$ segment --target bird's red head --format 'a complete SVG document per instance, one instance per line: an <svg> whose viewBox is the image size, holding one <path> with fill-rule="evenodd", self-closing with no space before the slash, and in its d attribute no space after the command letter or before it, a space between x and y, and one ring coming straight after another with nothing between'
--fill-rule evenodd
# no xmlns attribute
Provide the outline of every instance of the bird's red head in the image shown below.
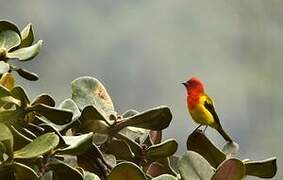
<svg viewBox="0 0 283 180"><path fill-rule="evenodd" d="M204 91L204 86L200 79L197 78L197 77L193 77L191 78L187 81L183 83L182 83L186 88L188 93L193 92L203 93Z"/></svg>
<svg viewBox="0 0 283 180"><path fill-rule="evenodd" d="M199 102L199 98L200 96L204 91L204 86L202 82L196 77L192 77L187 81L183 83L182 84L186 87L187 93L187 102L189 109L193 109Z"/></svg>

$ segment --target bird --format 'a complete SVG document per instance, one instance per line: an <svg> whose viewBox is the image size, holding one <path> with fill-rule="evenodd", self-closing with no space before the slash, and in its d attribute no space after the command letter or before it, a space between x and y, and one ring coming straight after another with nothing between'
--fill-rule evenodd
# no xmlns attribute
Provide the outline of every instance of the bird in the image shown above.
<svg viewBox="0 0 283 180"><path fill-rule="evenodd" d="M187 80L188 81L181 83L185 86L187 94L187 107L190 114L194 122L195 122L200 125L195 129L197 129L205 124L206 128L208 126L213 128L217 130L227 142L231 143L233 141L230 137L224 130L221 125L220 120L216 112L213 99L205 92L205 87L201 80L194 76Z"/></svg>

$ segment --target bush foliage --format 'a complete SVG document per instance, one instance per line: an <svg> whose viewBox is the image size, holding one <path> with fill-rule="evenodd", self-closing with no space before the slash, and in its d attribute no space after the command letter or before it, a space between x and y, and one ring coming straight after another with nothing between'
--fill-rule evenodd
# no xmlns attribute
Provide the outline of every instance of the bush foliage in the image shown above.
<svg viewBox="0 0 283 180"><path fill-rule="evenodd" d="M55 100L49 94L40 94L34 100L30 100L26 91L15 83L14 72L26 79L32 81L38 80L38 76L34 73L27 70L13 65L12 61L25 61L32 60L38 53L42 45L41 39L33 45L34 37L33 28L30 23L21 31L13 23L0 20L0 154L0 179L12 180L17 179L25 180L42 179L46 180L50 179L57 180L61 179L76 180L143 180L147 179L160 180L189 180L193 179L234 180L242 179L248 176L255 176L263 178L273 178L276 173L276 158L272 158L261 161L241 160L236 157L235 143L226 144L223 150L215 146L205 135L202 131L196 130L189 135L187 141L187 151L181 157L176 155L178 144L175 139L162 140L161 131L169 126L172 119L172 114L169 107L165 106L154 107L141 112L131 109L123 113L115 111L111 98L102 83L93 77L79 77L72 82L72 96L56 106Z"/></svg>

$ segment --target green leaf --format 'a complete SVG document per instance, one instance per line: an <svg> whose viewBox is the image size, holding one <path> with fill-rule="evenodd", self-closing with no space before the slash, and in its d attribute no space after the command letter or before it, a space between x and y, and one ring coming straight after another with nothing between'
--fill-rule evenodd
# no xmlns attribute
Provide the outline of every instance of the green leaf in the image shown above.
<svg viewBox="0 0 283 180"><path fill-rule="evenodd" d="M109 166L110 164L111 167L115 167L116 165L116 157L114 155L110 154L103 153L103 157Z"/></svg>
<svg viewBox="0 0 283 180"><path fill-rule="evenodd" d="M73 114L73 121L74 119L74 118L78 118L81 114L81 113L78 107L72 99L66 99L60 103L58 107L59 109L68 110L72 112Z"/></svg>
<svg viewBox="0 0 283 180"><path fill-rule="evenodd" d="M13 167L15 174L17 180L37 180L39 178L34 170L28 166L25 165L17 162L14 162L13 165Z"/></svg>
<svg viewBox="0 0 283 180"><path fill-rule="evenodd" d="M81 114L81 113L74 101L71 99L67 99L65 100L59 104L58 109L60 109L70 111L73 113L72 120L68 123L62 125L58 125L51 122L49 124L51 125L59 131L60 131L63 136L67 131L69 129L75 126L79 126L79 122L78 120Z"/></svg>
<svg viewBox="0 0 283 180"><path fill-rule="evenodd" d="M214 172L213 168L210 165L202 156L195 152L191 151L187 151L181 158L178 164L178 168L180 172L180 174L183 180L200 179L206 180L211 179L212 175L213 177Z"/></svg>
<svg viewBox="0 0 283 180"><path fill-rule="evenodd" d="M73 113L68 110L59 109L54 107L52 107L42 104L36 104L26 109L29 111L34 111L39 114L45 117L52 122L59 125L63 125L72 121L72 119Z"/></svg>
<svg viewBox="0 0 283 180"><path fill-rule="evenodd" d="M212 180L241 180L244 178L245 174L245 167L241 160L236 159L232 158L224 161L217 169L215 173L211 179Z"/></svg>
<svg viewBox="0 0 283 180"><path fill-rule="evenodd" d="M156 161L150 164L149 168L147 169L147 173L154 177L155 177L162 174L170 174L174 176L178 175L177 174L176 171L172 168L171 163L169 160L169 158L161 158Z"/></svg>
<svg viewBox="0 0 283 180"><path fill-rule="evenodd" d="M0 61L0 75L5 73L9 71L10 69L10 65L7 63L3 61Z"/></svg>
<svg viewBox="0 0 283 180"><path fill-rule="evenodd" d="M15 109L17 110L6 110L1 111L0 116L0 122L9 123L15 122L18 118L22 116L21 112L22 113L19 109Z"/></svg>
<svg viewBox="0 0 283 180"><path fill-rule="evenodd" d="M53 160L48 164L48 168L53 171L53 179L55 176L58 180L62 179L75 180L82 180L84 179L82 174L76 169L72 167L66 163L62 161L58 160Z"/></svg>
<svg viewBox="0 0 283 180"><path fill-rule="evenodd" d="M215 168L216 168L226 159L226 155L213 144L201 131L196 130L190 135L189 136L187 140L187 150L194 151L201 155L203 157Z"/></svg>
<svg viewBox="0 0 283 180"><path fill-rule="evenodd" d="M28 97L26 92L25 92L24 88L23 88L19 86L15 87L11 90L11 92L12 96L17 99L21 101L21 107L25 108L26 107L30 104L30 101Z"/></svg>
<svg viewBox="0 0 283 180"><path fill-rule="evenodd" d="M5 21L0 21L0 49L5 49L8 51L13 48L19 46L21 41L20 33L17 27L12 23Z"/></svg>
<svg viewBox="0 0 283 180"><path fill-rule="evenodd" d="M14 170L11 164L5 165L7 164L1 164L0 167L0 179L3 180L1 179L6 180L15 180L14 171Z"/></svg>
<svg viewBox="0 0 283 180"><path fill-rule="evenodd" d="M81 116L81 121L84 122L82 121L93 120L106 120L106 118L92 105L88 105L90 106L86 106L82 111Z"/></svg>
<svg viewBox="0 0 283 180"><path fill-rule="evenodd" d="M38 156L46 154L55 149L55 148L59 143L59 137L54 133L47 133L45 134L40 136L22 148L16 151L14 151L14 158L19 159L29 159L38 157Z"/></svg>
<svg viewBox="0 0 283 180"><path fill-rule="evenodd" d="M10 129L13 135L14 141L14 150L17 150L21 148L31 142L32 142L32 140L21 133L13 126L10 126Z"/></svg>
<svg viewBox="0 0 283 180"><path fill-rule="evenodd" d="M133 159L135 155L131 150L129 146L125 141L117 139L112 139L112 140L103 145L102 147L105 153L110 154L111 154L115 155L118 160L121 159L119 160L133 161Z"/></svg>
<svg viewBox="0 0 283 180"><path fill-rule="evenodd" d="M172 116L171 112L169 108L165 106L159 106L161 107L156 107L136 115L125 119L117 123L113 129L114 132L117 132L124 128L128 126L138 127L146 129L157 130L161 130L167 128L171 122Z"/></svg>
<svg viewBox="0 0 283 180"><path fill-rule="evenodd" d="M5 124L1 123L0 124L0 142L1 142L5 145L6 149L6 152L9 157L13 157L13 145L14 143L13 136L10 130Z"/></svg>
<svg viewBox="0 0 283 180"><path fill-rule="evenodd" d="M140 142L144 142L148 136L150 130L145 129L141 128L131 127L126 127L121 130L120 131L121 134L123 134L131 139L135 141L136 140L138 139Z"/></svg>
<svg viewBox="0 0 283 180"><path fill-rule="evenodd" d="M84 180L100 180L100 179L96 174L86 171L84 171Z"/></svg>
<svg viewBox="0 0 283 180"><path fill-rule="evenodd" d="M109 126L105 121L101 120L87 120L89 121L86 121L80 126L80 130L79 131L83 133L90 132L105 134L109 133L108 132Z"/></svg>
<svg viewBox="0 0 283 180"><path fill-rule="evenodd" d="M21 40L20 48L24 47L28 47L28 46L32 45L32 44L34 40L34 35L32 25L30 22L21 32L22 42Z"/></svg>
<svg viewBox="0 0 283 180"><path fill-rule="evenodd" d="M277 169L276 158L274 157L261 161L252 161L244 162L246 169L246 175L255 176L262 178L272 178L276 175Z"/></svg>
<svg viewBox="0 0 283 180"><path fill-rule="evenodd" d="M36 56L39 52L42 46L43 41L41 40L40 40L35 44L33 45L28 47L24 47L11 52L8 52L7 55L8 58L13 58L18 59L22 61L26 61L30 60Z"/></svg>
<svg viewBox="0 0 283 180"><path fill-rule="evenodd" d="M93 147L92 140L93 133L87 133L89 134L85 134L78 136L63 136L64 140L65 141L68 146L69 144L69 146L63 149L58 149L57 152L59 152L61 154L78 155L85 153L87 151Z"/></svg>
<svg viewBox="0 0 283 180"><path fill-rule="evenodd" d="M120 133L118 133L114 135L116 138L124 140L129 146L130 148L136 156L141 156L142 154L143 149L142 149L141 145L140 145L136 142L128 137Z"/></svg>
<svg viewBox="0 0 283 180"><path fill-rule="evenodd" d="M142 171L136 164L129 162L124 162L120 163L116 166L113 168L108 177L108 180L142 180L146 180L146 178Z"/></svg>
<svg viewBox="0 0 283 180"><path fill-rule="evenodd" d="M164 174L162 175L161 175L152 179L153 180L178 180L178 178L176 178L176 177L169 174Z"/></svg>
<svg viewBox="0 0 283 180"><path fill-rule="evenodd" d="M76 103L80 109L84 109L87 106L92 105L107 119L111 114L115 114L114 107L111 99L105 88L100 81L92 77L82 77L75 79L72 83L72 98Z"/></svg>
<svg viewBox="0 0 283 180"><path fill-rule="evenodd" d="M11 73L9 72L5 72L7 73L2 74L2 76L0 80L0 84L5 87L9 90L13 89L15 85L15 79Z"/></svg>
<svg viewBox="0 0 283 180"><path fill-rule="evenodd" d="M137 110L131 109L129 110L128 110L121 115L125 118L131 117L138 114L139 112Z"/></svg>
<svg viewBox="0 0 283 180"><path fill-rule="evenodd" d="M10 30L14 31L18 34L20 35L21 34L17 26L12 22L4 21L0 21L0 31Z"/></svg>
<svg viewBox="0 0 283 180"><path fill-rule="evenodd" d="M37 96L32 103L32 105L40 104L44 104L48 106L54 107L55 105L55 100L50 96L46 94L42 94L38 96Z"/></svg>
<svg viewBox="0 0 283 180"><path fill-rule="evenodd" d="M15 71L22 77L28 80L33 81L37 81L39 79L38 75L25 69L20 68Z"/></svg>
<svg viewBox="0 0 283 180"><path fill-rule="evenodd" d="M9 96L11 95L10 91L5 87L1 85L0 86L0 98L4 97Z"/></svg>
<svg viewBox="0 0 283 180"><path fill-rule="evenodd" d="M153 161L158 159L168 157L172 155L177 151L178 145L175 139L169 139L159 144L153 145L146 149L146 155L147 159L153 160Z"/></svg>

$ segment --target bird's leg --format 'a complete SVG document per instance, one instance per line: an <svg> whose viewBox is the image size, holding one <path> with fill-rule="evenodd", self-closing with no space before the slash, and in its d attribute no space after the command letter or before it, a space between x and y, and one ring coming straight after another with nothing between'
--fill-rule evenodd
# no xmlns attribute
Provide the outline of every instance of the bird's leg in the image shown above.
<svg viewBox="0 0 283 180"><path fill-rule="evenodd" d="M201 131L202 133L202 130L198 129L203 125L199 125L193 132L197 131Z"/></svg>
<svg viewBox="0 0 283 180"><path fill-rule="evenodd" d="M205 132L208 126L209 125L206 125L203 131L203 134Z"/></svg>

